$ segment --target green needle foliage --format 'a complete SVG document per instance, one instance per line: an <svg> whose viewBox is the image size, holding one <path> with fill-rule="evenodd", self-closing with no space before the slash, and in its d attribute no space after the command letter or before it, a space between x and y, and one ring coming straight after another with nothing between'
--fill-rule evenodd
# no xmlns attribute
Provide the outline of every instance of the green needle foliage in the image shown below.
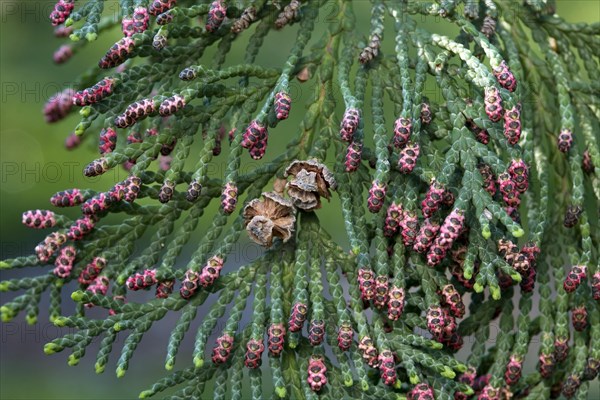
<svg viewBox="0 0 600 400"><path fill-rule="evenodd" d="M600 24L569 24L555 14L554 0L506 0L370 1L370 26L357 26L353 1L339 0L153 0L120 0L120 19L106 14L103 0L59 0L51 16L58 36L72 39L54 57L61 63L120 23L124 36L71 87L51 98L43 111L51 123L77 111L82 118L67 146L97 138L101 156L84 169L85 176L99 176L115 168L126 168L130 177L101 192L77 188L55 194L50 201L55 208L81 206L82 216L75 221L52 211L32 210L22 216L26 226L53 230L30 256L1 261L2 270L55 265L39 276L1 281L0 290L19 292L0 308L3 322L25 313L28 323L36 323L41 295L49 291L50 320L73 331L45 345L47 355L69 349L68 364L76 366L95 337L100 337L95 372L103 373L114 359L117 377L125 375L139 343L156 322L175 312L179 316L165 344L166 370L174 370L184 336L195 336L191 365L170 373L139 395L144 398L172 392L171 398L261 398L462 399L548 398L562 392L565 397L584 398L600 367L600 134ZM239 269L230 267L227 258L245 234L267 249ZM318 218L325 210L342 216L350 251L331 237L336 228L324 226ZM260 66L260 50L266 46L278 46L286 60L280 65ZM279 155L267 148L269 129L289 142ZM67 290L78 307L72 315L62 314L61 291ZM237 40L246 43L242 61L235 63L228 56ZM306 105L293 98L292 86L310 89ZM153 300L138 303L132 291L157 290ZM276 42L279 29L295 31L294 43ZM296 128L285 121L290 112L304 116ZM435 20L441 32L425 30L425 19ZM339 207L321 204L321 198L339 198ZM463 346L469 350L466 359L454 356ZM249 159L257 160L252 170L241 167ZM187 243L194 249L190 257L184 256ZM121 349L114 345L119 336L125 340ZM525 371L525 361L538 366ZM91 307L108 312L89 314ZM217 172L210 164L226 166ZM143 253L134 249L145 242Z"/></svg>

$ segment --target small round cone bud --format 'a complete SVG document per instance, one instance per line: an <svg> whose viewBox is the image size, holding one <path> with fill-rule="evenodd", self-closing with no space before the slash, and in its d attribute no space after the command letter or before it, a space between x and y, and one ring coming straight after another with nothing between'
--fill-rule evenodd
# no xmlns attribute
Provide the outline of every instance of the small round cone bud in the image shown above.
<svg viewBox="0 0 600 400"><path fill-rule="evenodd" d="M366 336L359 341L358 348L362 355L363 360L371 367L374 368L378 367L379 362L378 357L378 352L371 338Z"/></svg>
<svg viewBox="0 0 600 400"><path fill-rule="evenodd" d="M398 168L401 173L406 174L411 173L415 166L420 153L420 145L416 142L409 142L401 151L399 155L398 162Z"/></svg>
<svg viewBox="0 0 600 400"><path fill-rule="evenodd" d="M354 333L352 327L349 323L343 323L338 330L338 337L337 335L338 347L343 351L348 351L351 347L353 340Z"/></svg>
<svg viewBox="0 0 600 400"><path fill-rule="evenodd" d="M252 339L249 340L246 346L245 361L245 366L250 369L255 369L261 367L261 358L265 347L261 338L260 340Z"/></svg>
<svg viewBox="0 0 600 400"><path fill-rule="evenodd" d="M65 22L65 21L71 14L74 8L74 0L59 0L54 6L54 8L50 15L50 19L53 26L59 25Z"/></svg>
<svg viewBox="0 0 600 400"><path fill-rule="evenodd" d="M485 103L485 110L488 117L492 122L499 122L503 115L504 111L502 107L502 101L499 90L495 86L485 87L485 95L484 99Z"/></svg>
<svg viewBox="0 0 600 400"><path fill-rule="evenodd" d="M356 171L359 167L362 159L362 143L353 141L348 146L345 161L345 168L346 172L352 172Z"/></svg>
<svg viewBox="0 0 600 400"><path fill-rule="evenodd" d="M573 141L573 135L571 131L567 129L563 129L560 133L558 137L558 141L557 145L559 150L560 151L564 153L568 152L572 145Z"/></svg>
<svg viewBox="0 0 600 400"><path fill-rule="evenodd" d="M30 228L37 229L45 229L50 228L55 226L56 222L55 215L52 211L44 210L30 210L22 213L22 224Z"/></svg>
<svg viewBox="0 0 600 400"><path fill-rule="evenodd" d="M148 10L149 14L154 15L152 16L157 16L167 11L175 6L177 2L176 0L153 0L150 5Z"/></svg>
<svg viewBox="0 0 600 400"><path fill-rule="evenodd" d="M425 383L420 383L415 386L407 395L407 400L435 400L434 393L432 387Z"/></svg>
<svg viewBox="0 0 600 400"><path fill-rule="evenodd" d="M225 333L217 339L214 347L212 353L212 359L213 363L217 364L221 364L226 363L230 356L233 346L234 339L230 334Z"/></svg>
<svg viewBox="0 0 600 400"><path fill-rule="evenodd" d="M325 331L325 322L322 320L314 320L310 322L308 331L309 335L308 337L310 342L312 346L316 346L322 343L324 339Z"/></svg>
<svg viewBox="0 0 600 400"><path fill-rule="evenodd" d="M269 354L274 357L279 357L283 350L284 340L286 332L286 328L283 324L279 323L280 324L271 324L268 329L268 344Z"/></svg>
<svg viewBox="0 0 600 400"><path fill-rule="evenodd" d="M389 290L388 303L388 319L394 321L398 320L401 316L404 309L405 299L405 292L404 288L394 286Z"/></svg>
<svg viewBox="0 0 600 400"><path fill-rule="evenodd" d="M269 347L269 354L274 357L279 357L279 356L283 350L283 344L285 337L285 326L282 324L270 324L268 331L268 338L267 342Z"/></svg>
<svg viewBox="0 0 600 400"><path fill-rule="evenodd" d="M517 82L513 74L510 70L508 66L504 60L498 67L494 68L493 72L499 84L504 88L510 91L510 92L514 92L517 86Z"/></svg>
<svg viewBox="0 0 600 400"><path fill-rule="evenodd" d="M407 144L410 139L412 132L412 123L410 118L399 117L395 122L394 127L394 134L393 143L396 148L403 148Z"/></svg>
<svg viewBox="0 0 600 400"><path fill-rule="evenodd" d="M348 108L345 112L341 122L340 129L340 136L343 141L350 142L352 141L354 134L358 127L360 120L360 111L354 108Z"/></svg>
<svg viewBox="0 0 600 400"><path fill-rule="evenodd" d="M309 361L308 366L308 374L307 381L312 391L318 392L327 384L327 380L326 375L327 369L325 365L324 360L322 356L312 356Z"/></svg>
<svg viewBox="0 0 600 400"><path fill-rule="evenodd" d="M112 46L102 58L99 62L98 66L103 69L107 69L112 68L118 66L126 61L134 49L135 45L133 39L128 37L124 37Z"/></svg>
<svg viewBox="0 0 600 400"><path fill-rule="evenodd" d="M387 186L379 181L374 181L369 191L368 203L368 207L370 212L375 213L379 212L383 205L385 197Z"/></svg>
<svg viewBox="0 0 600 400"><path fill-rule="evenodd" d="M307 306L302 303L296 303L293 307L288 323L289 328L290 332L296 332L301 331L307 316L308 310Z"/></svg>
<svg viewBox="0 0 600 400"><path fill-rule="evenodd" d="M277 120L284 120L288 118L291 107L291 98L289 94L285 92L278 92L275 96L275 112Z"/></svg>
<svg viewBox="0 0 600 400"><path fill-rule="evenodd" d="M211 3L209 10L206 24L205 29L209 32L214 32L220 27L224 20L226 16L227 7L222 0L216 0Z"/></svg>
<svg viewBox="0 0 600 400"><path fill-rule="evenodd" d="M196 271L188 270L185 275L185 277L182 282L180 290L180 294L182 298L187 299L191 298L196 292L198 288L199 282L199 275Z"/></svg>

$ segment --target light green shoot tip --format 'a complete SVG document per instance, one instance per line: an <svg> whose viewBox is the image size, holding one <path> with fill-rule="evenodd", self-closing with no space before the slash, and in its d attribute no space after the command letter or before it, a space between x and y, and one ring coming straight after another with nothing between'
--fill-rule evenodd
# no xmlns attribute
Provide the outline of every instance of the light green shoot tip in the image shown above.
<svg viewBox="0 0 600 400"><path fill-rule="evenodd" d="M474 392L474 391L469 385L466 390L465 389L464 393L469 396L475 393Z"/></svg>
<svg viewBox="0 0 600 400"><path fill-rule="evenodd" d="M409 378L409 380L412 385L416 385L420 383L420 380L418 375L411 375Z"/></svg>
<svg viewBox="0 0 600 400"><path fill-rule="evenodd" d="M82 136L85 131L85 128L82 124L78 124L75 129L74 133L78 136Z"/></svg>
<svg viewBox="0 0 600 400"><path fill-rule="evenodd" d="M397 389L401 389L402 383L398 378L395 383L393 385L394 388Z"/></svg>
<svg viewBox="0 0 600 400"><path fill-rule="evenodd" d="M26 321L28 324L29 325L33 325L37 323L37 316L35 315L27 315L26 317Z"/></svg>
<svg viewBox="0 0 600 400"><path fill-rule="evenodd" d="M444 347L442 343L432 341L431 344L431 348L436 349L442 349Z"/></svg>
<svg viewBox="0 0 600 400"><path fill-rule="evenodd" d="M10 264L4 261L0 261L0 269L6 269L10 268Z"/></svg>
<svg viewBox="0 0 600 400"><path fill-rule="evenodd" d="M127 371L120 366L116 368L116 374L117 378L122 378L125 374L125 372Z"/></svg>
<svg viewBox="0 0 600 400"><path fill-rule="evenodd" d="M77 302L81 302L84 296L84 292L80 290L78 290L74 292L71 294L72 301L73 300Z"/></svg>
<svg viewBox="0 0 600 400"><path fill-rule="evenodd" d="M194 364L196 368L202 368L204 364L204 360L203 359L199 357L195 357L194 360Z"/></svg>
<svg viewBox="0 0 600 400"><path fill-rule="evenodd" d="M0 292L5 292L9 290L9 282L0 282Z"/></svg>
<svg viewBox="0 0 600 400"><path fill-rule="evenodd" d="M349 378L345 379L344 383L346 387L350 387L353 386L354 382L352 378Z"/></svg>
<svg viewBox="0 0 600 400"><path fill-rule="evenodd" d="M66 27L72 26L75 21L71 18L67 18L64 23Z"/></svg>
<svg viewBox="0 0 600 400"><path fill-rule="evenodd" d="M165 364L165 369L170 371L171 370L173 369L174 365L174 361L172 359L168 360Z"/></svg>
<svg viewBox="0 0 600 400"><path fill-rule="evenodd" d="M3 307L0 307L0 311L1 319L3 322L7 322L11 321L14 316L14 315L11 309L5 306L1 306Z"/></svg>
<svg viewBox="0 0 600 400"><path fill-rule="evenodd" d="M1 321L4 322L9 322L13 319L14 315L6 313L2 313L1 316Z"/></svg>
<svg viewBox="0 0 600 400"><path fill-rule="evenodd" d="M367 392L369 389L369 385L367 381L365 380L361 380L361 387L362 391Z"/></svg>
<svg viewBox="0 0 600 400"><path fill-rule="evenodd" d="M68 365L70 366L74 366L78 365L79 362L79 358L75 357L72 353L68 358Z"/></svg>
<svg viewBox="0 0 600 400"><path fill-rule="evenodd" d="M287 391L285 387L277 387L276 386L275 391L278 397L283 398L285 398L287 394Z"/></svg>
<svg viewBox="0 0 600 400"><path fill-rule="evenodd" d="M491 232L489 226L484 226L482 230L482 235L484 239L489 239L491 236Z"/></svg>
<svg viewBox="0 0 600 400"><path fill-rule="evenodd" d="M80 37L76 34L72 34L69 36L70 40L75 42L80 40Z"/></svg>
<svg viewBox="0 0 600 400"><path fill-rule="evenodd" d="M462 373L466 372L468 368L466 365L462 364L459 363L455 368L457 370Z"/></svg>
<svg viewBox="0 0 600 400"><path fill-rule="evenodd" d="M523 236L525 232L524 231L523 229L519 227L518 229L512 231L511 233L514 237L519 238Z"/></svg>
<svg viewBox="0 0 600 400"><path fill-rule="evenodd" d="M88 42L91 42L96 40L98 36L96 33L87 33L85 37Z"/></svg>
<svg viewBox="0 0 600 400"><path fill-rule="evenodd" d="M499 287L495 286L490 286L490 290L492 298L495 300L499 300L501 297L501 291Z"/></svg>
<svg viewBox="0 0 600 400"><path fill-rule="evenodd" d="M288 344L289 348L294 349L297 347L298 343L290 341Z"/></svg>
<svg viewBox="0 0 600 400"><path fill-rule="evenodd" d="M442 374L441 375L449 379L453 379L456 377L456 373L451 369L448 367L444 367L444 371L440 373Z"/></svg>
<svg viewBox="0 0 600 400"><path fill-rule="evenodd" d="M471 279L473 274L472 275L472 271L467 270L466 269L463 273L464 278L468 280L470 280Z"/></svg>
<svg viewBox="0 0 600 400"><path fill-rule="evenodd" d="M522 281L522 278L520 274L515 271L515 272L511 274L511 277L513 281L518 283Z"/></svg>
<svg viewBox="0 0 600 400"><path fill-rule="evenodd" d="M113 325L113 328L115 332L119 332L122 328L120 324L118 322Z"/></svg>
<svg viewBox="0 0 600 400"><path fill-rule="evenodd" d="M105 370L105 365L102 365L98 363L96 363L95 366L95 370L96 374L102 374Z"/></svg>
<svg viewBox="0 0 600 400"><path fill-rule="evenodd" d="M88 117L90 115L91 111L91 107L87 106L83 107L82 107L79 112L80 116L84 117Z"/></svg>
<svg viewBox="0 0 600 400"><path fill-rule="evenodd" d="M139 394L139 398L142 399L150 397L153 393L151 391L147 390L145 391L144 391Z"/></svg>
<svg viewBox="0 0 600 400"><path fill-rule="evenodd" d="M57 316L54 320L53 322L55 326L59 327L63 327L66 325L67 319L66 317L61 316Z"/></svg>
<svg viewBox="0 0 600 400"><path fill-rule="evenodd" d="M44 349L43 350L46 355L50 355L56 353L58 346L53 343L48 343L44 345Z"/></svg>
<svg viewBox="0 0 600 400"><path fill-rule="evenodd" d="M480 293L483 292L484 288L485 287L481 284L477 282L473 285L473 288L476 293Z"/></svg>
<svg viewBox="0 0 600 400"><path fill-rule="evenodd" d="M360 249L358 247L354 247L352 248L352 252L354 255L358 255L360 253Z"/></svg>

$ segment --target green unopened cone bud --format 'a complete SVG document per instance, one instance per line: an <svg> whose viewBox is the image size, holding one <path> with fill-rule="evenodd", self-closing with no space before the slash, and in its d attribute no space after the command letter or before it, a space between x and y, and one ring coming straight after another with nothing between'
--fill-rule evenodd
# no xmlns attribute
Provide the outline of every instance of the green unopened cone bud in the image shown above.
<svg viewBox="0 0 600 400"><path fill-rule="evenodd" d="M522 280L522 276L517 272L515 271L510 274L510 275L513 281L517 283L520 283Z"/></svg>
<svg viewBox="0 0 600 400"><path fill-rule="evenodd" d="M491 237L491 231L489 226L487 225L486 225L482 227L482 234L483 238L488 239Z"/></svg>
<svg viewBox="0 0 600 400"><path fill-rule="evenodd" d="M85 37L88 42L92 42L96 40L98 36L96 33L87 33Z"/></svg>
<svg viewBox="0 0 600 400"><path fill-rule="evenodd" d="M490 290L492 298L495 300L499 300L501 297L501 291L499 287L497 286L490 286Z"/></svg>
<svg viewBox="0 0 600 400"><path fill-rule="evenodd" d="M102 365L98 363L96 363L95 366L95 373L98 374L102 374L105 370L105 365Z"/></svg>
<svg viewBox="0 0 600 400"><path fill-rule="evenodd" d="M197 357L195 358L194 359L194 364L196 368L202 368L204 364L204 360L202 358L198 357Z"/></svg>
<svg viewBox="0 0 600 400"><path fill-rule="evenodd" d="M79 112L80 116L84 117L88 117L90 115L91 111L91 107L87 106L83 107L82 107Z"/></svg>
<svg viewBox="0 0 600 400"><path fill-rule="evenodd" d="M153 392L149 390L145 390L147 391L144 391L139 394L139 398L142 399L147 398L151 396L152 396Z"/></svg>
<svg viewBox="0 0 600 400"><path fill-rule="evenodd" d="M524 231L522 228L520 228L513 230L511 233L514 237L519 238L523 236L525 232Z"/></svg>
<svg viewBox="0 0 600 400"><path fill-rule="evenodd" d="M441 371L441 375L449 379L453 379L456 377L456 373L451 369L449 367L445 367L443 371L442 373Z"/></svg>
<svg viewBox="0 0 600 400"><path fill-rule="evenodd" d="M483 292L484 288L481 284L476 282L473 286L474 291L478 293L479 293Z"/></svg>
<svg viewBox="0 0 600 400"><path fill-rule="evenodd" d="M361 387L362 391L367 392L369 389L369 385L367 381L365 380L361 380Z"/></svg>
<svg viewBox="0 0 600 400"><path fill-rule="evenodd" d="M74 366L78 365L79 362L79 358L75 357L72 353L68 358L68 365L70 366Z"/></svg>
<svg viewBox="0 0 600 400"><path fill-rule="evenodd" d="M76 291L71 294L71 299L75 301L76 302L81 302L84 296L84 292L80 290Z"/></svg>
<svg viewBox="0 0 600 400"><path fill-rule="evenodd" d="M46 355L50 355L55 353L59 350L59 346L53 343L48 343L44 345L44 352Z"/></svg>
<svg viewBox="0 0 600 400"><path fill-rule="evenodd" d="M33 325L37 323L37 316L35 315L27 315L26 317L26 321L28 324L29 325Z"/></svg>
<svg viewBox="0 0 600 400"><path fill-rule="evenodd" d="M287 394L287 391L285 387L277 387L276 386L275 391L278 397L283 398L285 398Z"/></svg>
<svg viewBox="0 0 600 400"><path fill-rule="evenodd" d="M120 378L124 376L126 371L121 367L119 365L116 370L116 374L117 378Z"/></svg>
<svg viewBox="0 0 600 400"><path fill-rule="evenodd" d="M76 33L75 35L74 33L69 36L70 40L75 42L80 40L80 38Z"/></svg>

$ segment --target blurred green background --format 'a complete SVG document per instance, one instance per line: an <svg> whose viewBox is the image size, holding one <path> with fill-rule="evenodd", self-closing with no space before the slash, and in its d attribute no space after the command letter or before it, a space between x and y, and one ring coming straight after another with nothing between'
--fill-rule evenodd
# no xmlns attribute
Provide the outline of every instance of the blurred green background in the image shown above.
<svg viewBox="0 0 600 400"><path fill-rule="evenodd" d="M106 188L106 180L82 178L81 169L91 160L97 157L97 148L89 143L74 151L67 151L62 143L78 122L77 114L54 125L45 124L41 110L46 100L55 93L73 84L78 74L96 62L110 45L120 37L118 29L103 35L64 65L58 66L52 62L52 55L62 42L52 35L52 28L47 18L53 6L54 1L1 1L0 6L0 186L0 260L31 253L34 247L44 236L43 232L28 230L20 224L21 214L25 209L50 208L48 200L55 191L73 187ZM67 352L49 357L42 353L43 344L70 331L66 328L58 329L48 322L43 306L40 323L29 327L22 317L0 325L0 399L120 399L135 398L140 390L147 387L164 374L163 363L167 338L176 316L168 318L149 332L133 359L125 378L119 379L109 370L102 375L93 374L96 342L77 368L66 365ZM558 0L558 13L569 21L600 22L600 0ZM288 50L280 51L284 43L293 44L295 28L268 36L276 39L276 45L265 45L259 56L260 63L281 65ZM335 199L318 214L330 231L343 241L341 217L335 208L338 203ZM285 130L296 126L302 116L301 106L294 106L291 119L276 130L282 134L269 143L268 159L286 143ZM359 18L358 25L366 35L368 16L368 1L356 1ZM34 271L0 272L2 280L38 272ZM247 254L249 247L241 245L235 263L254 256ZM116 1L106 1L105 12L117 15L118 5ZM186 366L190 361L184 345L180 354L178 366ZM243 43L234 48L230 59L233 63L241 58ZM297 99L306 99L309 93L296 83ZM121 180L127 174L120 169L119 175L104 179ZM432 30L441 31L436 21L428 21ZM0 304L13 297L9 294L1 293ZM112 359L114 364L120 347L117 342ZM64 310L70 311L66 300ZM598 395L597 387L592 393Z"/></svg>

